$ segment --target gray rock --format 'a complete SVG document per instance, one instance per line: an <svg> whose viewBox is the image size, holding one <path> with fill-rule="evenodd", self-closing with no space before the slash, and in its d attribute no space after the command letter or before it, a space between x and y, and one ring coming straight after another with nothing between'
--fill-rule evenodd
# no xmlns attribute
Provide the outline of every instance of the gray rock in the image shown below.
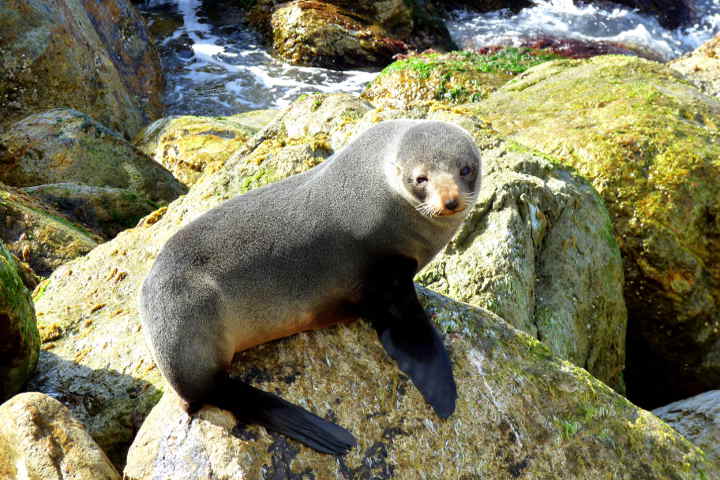
<svg viewBox="0 0 720 480"><path fill-rule="evenodd" d="M620 392L625 391L621 374L624 367L627 314L623 297L623 272L619 249L614 239L610 218L599 196L588 182L549 161L500 141L497 146L482 152L483 166L482 188L476 205L457 236L440 255L419 274L417 280L436 291L462 301L489 309L514 326L543 341L555 354L582 367Z"/></svg>
<svg viewBox="0 0 720 480"><path fill-rule="evenodd" d="M0 181L13 186L23 187L68 182L94 186L127 189L145 197L149 201L164 205L186 192L186 188L161 166L154 162L119 135L81 112L69 109L56 109L42 113L32 115L12 125L0 137Z"/></svg>
<svg viewBox="0 0 720 480"><path fill-rule="evenodd" d="M678 401L651 411L705 452L707 458L720 464L720 390L712 390L687 399Z"/></svg>
<svg viewBox="0 0 720 480"><path fill-rule="evenodd" d="M562 478L566 479L627 478L638 480L715 478L720 472L699 450L651 414L636 407L587 372L553 356L540 342L513 328L492 313L420 289L424 307L444 331L459 389L457 409L448 420L440 420L380 346L375 331L363 321L292 336L242 353L236 358L235 373L250 379L261 388L272 391L352 430L360 445L341 458L319 453L257 426L241 426L233 430L233 415L209 406L191 419L179 408L175 395L169 392L151 412L131 448L124 474L128 480L171 478L175 480L227 480L241 478L304 478L465 479Z"/></svg>
<svg viewBox="0 0 720 480"><path fill-rule="evenodd" d="M142 126L158 117L162 111L163 80L158 53L151 42L144 22L129 0L108 0L100 2L84 0L31 0L15 1L1 0L0 5L0 82L0 131L28 115L57 107L70 107L85 112L105 124L129 137L133 136Z"/></svg>
<svg viewBox="0 0 720 480"><path fill-rule="evenodd" d="M55 399L40 393L33 392L17 395L0 406L0 478L23 480L27 479L58 480L120 480L120 476L107 457L92 439L80 422L73 418L68 409Z"/></svg>

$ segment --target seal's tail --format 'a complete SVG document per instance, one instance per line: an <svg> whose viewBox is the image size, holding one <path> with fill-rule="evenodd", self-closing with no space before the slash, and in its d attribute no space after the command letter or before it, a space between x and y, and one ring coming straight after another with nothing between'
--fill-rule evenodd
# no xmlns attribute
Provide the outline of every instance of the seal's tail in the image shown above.
<svg viewBox="0 0 720 480"><path fill-rule="evenodd" d="M346 454L357 442L353 435L347 430L277 396L253 387L237 379L224 375L216 390L216 395L207 402L234 413L239 422L262 425L270 430L284 434L320 452L338 455Z"/></svg>

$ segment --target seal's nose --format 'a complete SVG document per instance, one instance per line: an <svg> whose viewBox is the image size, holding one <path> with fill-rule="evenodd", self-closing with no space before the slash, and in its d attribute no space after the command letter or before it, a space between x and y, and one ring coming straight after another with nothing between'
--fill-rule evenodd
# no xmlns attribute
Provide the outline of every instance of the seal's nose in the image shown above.
<svg viewBox="0 0 720 480"><path fill-rule="evenodd" d="M451 199L445 202L445 208L446 208L451 211L456 209L458 206L458 201L455 197L454 199Z"/></svg>

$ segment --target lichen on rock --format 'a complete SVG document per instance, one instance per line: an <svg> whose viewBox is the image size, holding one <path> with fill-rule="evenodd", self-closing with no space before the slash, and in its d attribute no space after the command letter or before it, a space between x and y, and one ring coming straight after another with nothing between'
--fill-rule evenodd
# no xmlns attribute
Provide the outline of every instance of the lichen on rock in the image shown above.
<svg viewBox="0 0 720 480"><path fill-rule="evenodd" d="M275 54L290 63L338 69L373 66L384 66L391 62L393 55L405 52L409 49L422 50L429 48L444 50L452 49L453 43L446 28L429 4L399 0L385 0L381 2L364 2L300 0L284 3L273 0L262 0L251 9L250 20L271 40Z"/></svg>
<svg viewBox="0 0 720 480"><path fill-rule="evenodd" d="M622 373L625 366L625 336L627 313L623 297L623 278L622 263L608 213L596 192L585 180L570 173L565 168L515 145L497 140L494 148L484 149L482 154L483 166L482 187L476 204L456 237L417 277L420 283L452 298L489 309L514 326L541 340L558 356L586 369L595 376L620 392L624 392ZM437 112L429 118L461 122L464 116Z"/></svg>
<svg viewBox="0 0 720 480"><path fill-rule="evenodd" d="M162 167L138 150L121 136L83 113L70 109L55 109L29 116L15 123L0 135L0 181L13 186L24 187L57 183L75 183L93 186L127 189L145 197L148 201L160 204L166 203L185 193L186 188Z"/></svg>
<svg viewBox="0 0 720 480"><path fill-rule="evenodd" d="M3 115L0 119L0 130L28 115L53 108L65 106L83 111L130 138L146 123L158 117L162 110L163 81L158 54L150 41L144 22L131 3L126 0L110 0L103 2L83 0L61 0L50 3L38 0L3 2L0 6L0 31L4 32L0 40L0 103L3 107Z"/></svg>
<svg viewBox="0 0 720 480"><path fill-rule="evenodd" d="M21 190L10 187L0 183L0 221L3 225L0 229L0 238L18 258L29 265L34 273L41 276L47 276L59 266L90 251L101 242L102 238L85 227L74 222L48 204L29 195Z"/></svg>
<svg viewBox="0 0 720 480"><path fill-rule="evenodd" d="M254 134L275 117L276 110L250 112L226 117L177 116L160 119L146 127L134 140L134 144L142 151L171 172L179 181L188 186L193 185L204 173L211 173L220 169L226 160Z"/></svg>
<svg viewBox="0 0 720 480"><path fill-rule="evenodd" d="M280 393L284 397L352 430L360 444L344 457L324 455L257 426L237 426L231 414L208 406L191 420L169 392L150 414L131 449L124 475L131 480L170 478L178 480L256 478L266 475L272 478L386 478L391 479L442 478L631 478L640 480L713 478L720 470L704 458L703 453L651 414L636 407L583 370L556 358L538 341L513 328L493 314L421 289L420 294L424 307L444 331L458 385L459 397L456 412L447 420L439 420L410 381L397 368L377 340L376 332L363 321L300 334L253 348L236 357L235 373L264 389Z"/></svg>
<svg viewBox="0 0 720 480"><path fill-rule="evenodd" d="M623 257L625 272L625 298L629 313L627 382L630 398L650 408L718 386L720 380L720 276L716 254L720 247L720 102L700 92L665 65L627 56L605 56L584 60L559 60L536 66L507 83L478 106L475 115L491 124L500 134L555 158L591 181L607 205Z"/></svg>
<svg viewBox="0 0 720 480"><path fill-rule="evenodd" d="M78 480L120 480L120 475L80 422L73 418L68 409L55 399L37 392L19 394L0 406L0 478L7 479Z"/></svg>

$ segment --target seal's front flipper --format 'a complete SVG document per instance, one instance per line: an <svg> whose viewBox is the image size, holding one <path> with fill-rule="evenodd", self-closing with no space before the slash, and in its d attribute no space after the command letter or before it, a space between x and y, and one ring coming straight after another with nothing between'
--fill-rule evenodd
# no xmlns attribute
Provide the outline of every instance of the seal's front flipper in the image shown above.
<svg viewBox="0 0 720 480"><path fill-rule="evenodd" d="M430 403L440 417L447 418L454 412L457 395L457 391L448 354L444 346L442 339L420 304L412 280L416 270L415 261L399 257L385 260L382 265L375 268L369 277L366 287L366 295L362 313L371 323L376 330L380 340L386 351L397 363L400 369L410 377L428 403Z"/></svg>
<svg viewBox="0 0 720 480"><path fill-rule="evenodd" d="M356 439L349 431L316 415L275 395L255 388L237 379L224 375L216 390L216 396L207 402L233 412L240 422L262 425L269 430L281 433L306 445L320 452L338 455L344 455L357 444Z"/></svg>

